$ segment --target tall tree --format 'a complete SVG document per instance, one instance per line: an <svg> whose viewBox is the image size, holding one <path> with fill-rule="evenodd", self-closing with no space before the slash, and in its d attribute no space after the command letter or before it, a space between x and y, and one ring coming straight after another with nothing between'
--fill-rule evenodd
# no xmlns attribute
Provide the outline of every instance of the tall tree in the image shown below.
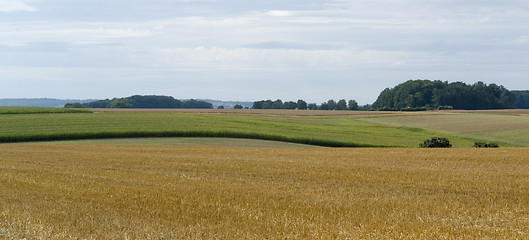
<svg viewBox="0 0 529 240"><path fill-rule="evenodd" d="M339 100L336 104L335 110L347 110L347 103L345 99L340 99L342 100Z"/></svg>
<svg viewBox="0 0 529 240"><path fill-rule="evenodd" d="M306 101L300 99L300 100L297 101L297 108L300 110L306 110L308 106L307 103L308 102L304 102Z"/></svg>
<svg viewBox="0 0 529 240"><path fill-rule="evenodd" d="M354 100L349 100L348 105L348 110L359 110L359 106L357 102Z"/></svg>

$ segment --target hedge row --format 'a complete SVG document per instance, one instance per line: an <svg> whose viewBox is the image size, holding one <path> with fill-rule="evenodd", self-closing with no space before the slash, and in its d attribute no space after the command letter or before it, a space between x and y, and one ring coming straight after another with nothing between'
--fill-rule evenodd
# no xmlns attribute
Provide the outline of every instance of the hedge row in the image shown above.
<svg viewBox="0 0 529 240"><path fill-rule="evenodd" d="M104 139L127 138L169 137L207 137L230 138L239 138L267 140L294 143L311 145L329 147L388 147L366 144L362 144L342 142L338 141L309 138L290 137L278 135L267 134L247 132L217 131L127 131L125 132L88 132L66 133L37 134L33 135L22 135L0 136L0 143L32 142L47 141L81 140L92 139Z"/></svg>

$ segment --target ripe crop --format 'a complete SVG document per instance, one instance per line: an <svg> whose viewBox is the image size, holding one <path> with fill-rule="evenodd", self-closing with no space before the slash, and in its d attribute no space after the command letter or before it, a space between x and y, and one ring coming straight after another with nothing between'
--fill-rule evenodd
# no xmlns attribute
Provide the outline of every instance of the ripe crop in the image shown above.
<svg viewBox="0 0 529 240"><path fill-rule="evenodd" d="M529 237L529 177L529 156L526 149L519 148L485 149L362 149L298 148L294 149L264 148L95 145L32 145L10 144L0 146L0 238L15 239L62 239L66 238L103 239L129 238L136 239L196 239L227 238L231 239L312 238L333 238L344 239L367 238L433 239L446 238L479 239L512 239Z"/></svg>

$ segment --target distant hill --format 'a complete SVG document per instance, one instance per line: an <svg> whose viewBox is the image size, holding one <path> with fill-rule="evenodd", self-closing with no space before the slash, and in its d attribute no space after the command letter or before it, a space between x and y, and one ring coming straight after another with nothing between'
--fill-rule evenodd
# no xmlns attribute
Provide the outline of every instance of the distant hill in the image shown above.
<svg viewBox="0 0 529 240"><path fill-rule="evenodd" d="M76 102L85 103L95 101L95 99L81 100L69 99L63 100L65 99L43 98L8 98L6 99L0 99L0 106L26 107L51 107L62 108L66 104L70 102Z"/></svg>

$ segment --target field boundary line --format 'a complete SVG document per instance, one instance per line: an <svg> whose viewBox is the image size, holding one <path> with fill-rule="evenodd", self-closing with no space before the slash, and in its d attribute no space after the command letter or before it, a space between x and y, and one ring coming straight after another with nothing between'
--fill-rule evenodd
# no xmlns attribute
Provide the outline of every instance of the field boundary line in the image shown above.
<svg viewBox="0 0 529 240"><path fill-rule="evenodd" d="M0 136L0 143L11 143L32 142L78 140L99 139L139 138L166 137L198 137L233 138L252 139L276 141L302 144L326 147L396 147L394 146L390 146L354 143L330 140L311 138L290 137L286 136L251 132L219 131L126 131L122 132L85 132L63 133L36 134L34 135L20 135Z"/></svg>

